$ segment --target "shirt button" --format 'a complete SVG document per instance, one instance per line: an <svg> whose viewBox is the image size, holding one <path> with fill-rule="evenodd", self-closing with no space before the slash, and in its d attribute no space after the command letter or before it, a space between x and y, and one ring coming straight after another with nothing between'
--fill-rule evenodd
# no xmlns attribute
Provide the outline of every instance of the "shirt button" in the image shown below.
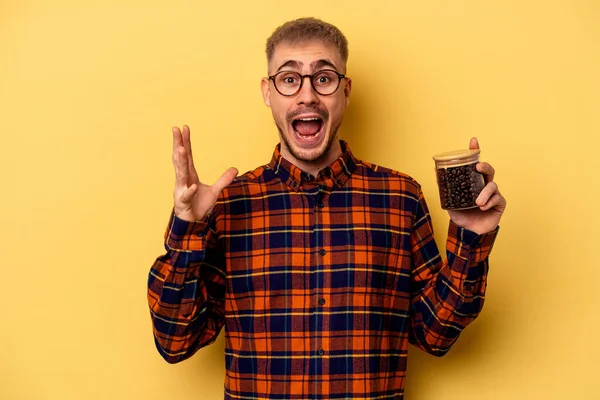
<svg viewBox="0 0 600 400"><path fill-rule="evenodd" d="M297 182L296 181L292 181L291 184L292 187L296 187L297 186Z"/></svg>
<svg viewBox="0 0 600 400"><path fill-rule="evenodd" d="M321 202L317 205L321 208L324 208L325 205L324 202Z"/></svg>
<svg viewBox="0 0 600 400"><path fill-rule="evenodd" d="M465 290L469 292L472 291L473 287L473 285L471 284L465 284L465 287L464 285Z"/></svg>
<svg viewBox="0 0 600 400"><path fill-rule="evenodd" d="M326 352L322 349L319 349L318 351L318 355L323 356L325 353Z"/></svg>
<svg viewBox="0 0 600 400"><path fill-rule="evenodd" d="M320 251L319 249L319 253L322 257L323 256L326 254L326 250L322 249Z"/></svg>
<svg viewBox="0 0 600 400"><path fill-rule="evenodd" d="M327 301L323 298L321 298L320 297L319 302L320 305L324 305L326 302Z"/></svg>
<svg viewBox="0 0 600 400"><path fill-rule="evenodd" d="M202 237L204 234L205 233L201 231L197 233L198 238L199 237Z"/></svg>

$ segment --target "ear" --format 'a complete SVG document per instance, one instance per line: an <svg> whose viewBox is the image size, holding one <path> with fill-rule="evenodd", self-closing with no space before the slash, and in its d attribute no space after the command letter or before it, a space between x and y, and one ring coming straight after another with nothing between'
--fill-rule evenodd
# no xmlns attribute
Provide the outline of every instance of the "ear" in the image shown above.
<svg viewBox="0 0 600 400"><path fill-rule="evenodd" d="M350 78L346 78L346 86L345 84L344 89L345 101L347 107L348 105L350 100L350 96L352 88L352 81Z"/></svg>
<svg viewBox="0 0 600 400"><path fill-rule="evenodd" d="M263 96L263 100L266 106L270 108L270 96L271 92L270 90L269 79L267 78L262 78L261 83L261 88Z"/></svg>

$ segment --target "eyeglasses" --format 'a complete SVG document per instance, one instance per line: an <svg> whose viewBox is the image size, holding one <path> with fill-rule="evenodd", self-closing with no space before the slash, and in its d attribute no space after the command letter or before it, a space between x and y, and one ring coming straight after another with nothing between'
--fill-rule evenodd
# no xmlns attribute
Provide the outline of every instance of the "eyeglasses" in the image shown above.
<svg viewBox="0 0 600 400"><path fill-rule="evenodd" d="M281 71L274 75L268 77L273 82L276 89L282 96L295 96L301 89L305 78L309 77L313 89L320 95L327 96L336 92L340 85L341 80L346 76L333 70L321 70L311 75L303 75L297 72L289 71Z"/></svg>

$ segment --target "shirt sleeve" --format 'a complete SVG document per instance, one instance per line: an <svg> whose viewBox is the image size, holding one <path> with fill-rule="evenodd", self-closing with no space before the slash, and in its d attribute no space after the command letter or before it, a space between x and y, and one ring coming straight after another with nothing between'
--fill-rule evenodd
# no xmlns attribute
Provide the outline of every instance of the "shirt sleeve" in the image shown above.
<svg viewBox="0 0 600 400"><path fill-rule="evenodd" d="M483 306L487 282L488 258L499 228L491 232L479 235L450 221L446 246L446 260L442 259L435 241L429 212L421 190L419 190L419 199L411 236L411 256L412 260L411 283L411 306L410 339L412 344L433 355L440 356L445 355L458 338L463 329L477 317Z"/></svg>
<svg viewBox="0 0 600 400"><path fill-rule="evenodd" d="M224 324L225 258L216 233L214 216L210 216L199 222L188 222L180 219L172 213L165 235L166 254L156 259L150 270L148 281L148 299L156 347L163 358L170 363L176 363L192 356L198 349L214 342Z"/></svg>

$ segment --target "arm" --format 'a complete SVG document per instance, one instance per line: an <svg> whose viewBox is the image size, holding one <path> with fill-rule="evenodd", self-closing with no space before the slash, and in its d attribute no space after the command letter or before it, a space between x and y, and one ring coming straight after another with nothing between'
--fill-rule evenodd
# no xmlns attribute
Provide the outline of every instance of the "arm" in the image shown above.
<svg viewBox="0 0 600 400"><path fill-rule="evenodd" d="M479 207L473 209L448 211L451 218L446 246L447 260L442 261L433 237L431 219L420 187L411 237L412 272L410 342L433 355L442 356L449 350L463 329L476 318L483 306L488 273L488 258L498 231L498 225L506 207L506 200L500 193L494 180L495 170L489 163L477 163L477 170L484 175L486 185L478 197L476 203ZM480 147L476 138L472 138L469 145L472 150Z"/></svg>
<svg viewBox="0 0 600 400"><path fill-rule="evenodd" d="M186 222L172 214L165 237L165 246L167 253L157 259L150 270L148 282L148 298L156 347L165 360L171 363L179 362L191 356L199 349L214 342L224 323L224 308L223 304L225 289L224 254L219 245L214 228L214 219L197 222Z"/></svg>
<svg viewBox="0 0 600 400"><path fill-rule="evenodd" d="M498 228L491 232L480 235L450 222L446 248L447 260L442 260L434 238L430 215L421 190L419 190L419 198L411 236L411 254L412 258L410 340L412 344L433 355L442 356L450 349L463 329L476 318L483 306L488 268L488 256L491 251Z"/></svg>
<svg viewBox="0 0 600 400"><path fill-rule="evenodd" d="M216 212L208 214L214 207L223 189L233 181L238 171L234 168L230 168L211 186L205 184L200 181L193 162L189 128L185 125L182 133L177 127L173 127L173 163L176 174L173 211L165 237L166 254L157 259L150 270L148 282L148 301L152 319L155 342L159 352L167 361L173 363L181 361L191 356L200 348L213 342L224 324L225 256L216 232Z"/></svg>

